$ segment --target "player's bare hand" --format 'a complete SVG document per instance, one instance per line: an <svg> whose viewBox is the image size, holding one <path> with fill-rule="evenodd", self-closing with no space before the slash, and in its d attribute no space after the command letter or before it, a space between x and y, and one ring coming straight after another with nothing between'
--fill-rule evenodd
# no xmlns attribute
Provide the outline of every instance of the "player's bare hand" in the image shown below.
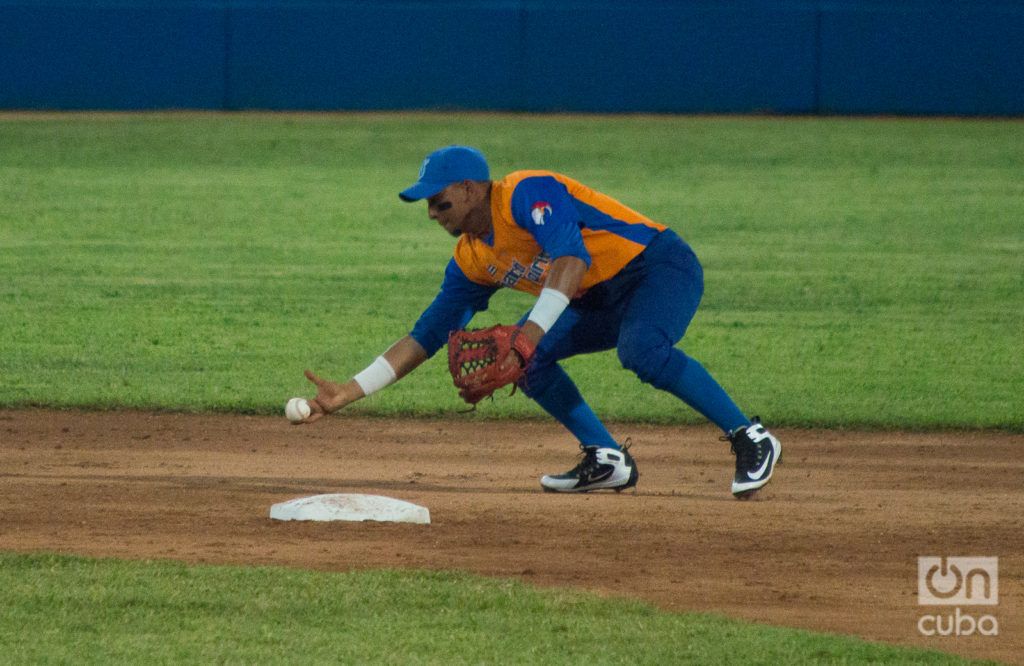
<svg viewBox="0 0 1024 666"><path fill-rule="evenodd" d="M311 423L340 408L344 403L341 399L341 385L335 382L321 378L308 369L303 372L308 380L317 387L317 396L309 401L311 414L304 420L304 423Z"/></svg>

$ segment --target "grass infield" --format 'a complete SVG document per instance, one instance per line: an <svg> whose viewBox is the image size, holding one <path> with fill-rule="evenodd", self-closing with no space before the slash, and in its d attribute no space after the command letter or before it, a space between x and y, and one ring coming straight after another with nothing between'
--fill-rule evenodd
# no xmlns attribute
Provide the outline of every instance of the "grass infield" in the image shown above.
<svg viewBox="0 0 1024 666"><path fill-rule="evenodd" d="M338 574L257 567L190 567L179 563L96 560L61 556L0 554L0 649L9 663L224 663L567 664L792 664L815 663L870 664L959 664L968 662L950 655L875 644L851 638L749 624L709 615L664 613L644 604L566 591L539 591L515 582L489 580L463 574L384 571Z"/></svg>
<svg viewBox="0 0 1024 666"><path fill-rule="evenodd" d="M0 116L0 375L0 406L124 407L279 413L289 395L308 393L303 367L346 380L407 331L436 291L453 242L417 205L401 204L395 193L414 180L424 153L455 141L479 146L489 155L495 175L517 168L549 168L565 172L674 227L693 245L706 267L705 302L680 346L707 366L745 410L777 425L1024 429L1019 390L1024 383L1024 131L1013 121L818 119L371 114L312 115L169 115ZM615 421L696 422L703 420L672 397L641 385L610 352L568 361L567 367L599 413ZM439 356L402 383L353 407L358 412L394 415L449 415L461 407ZM532 305L530 297L503 291L476 323L511 322ZM482 406L485 417L543 416L531 400L518 396Z"/></svg>

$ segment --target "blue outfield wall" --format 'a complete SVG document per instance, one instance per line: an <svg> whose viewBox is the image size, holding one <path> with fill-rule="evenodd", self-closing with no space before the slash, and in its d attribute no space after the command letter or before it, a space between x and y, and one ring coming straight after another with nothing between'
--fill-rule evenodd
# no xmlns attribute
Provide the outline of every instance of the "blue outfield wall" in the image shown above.
<svg viewBox="0 0 1024 666"><path fill-rule="evenodd" d="M736 2L701 0L562 0L362 0L0 0L0 109L206 109L349 110L444 108L536 111L887 114L1024 115L1024 0L741 0Z"/></svg>
<svg viewBox="0 0 1024 666"><path fill-rule="evenodd" d="M221 108L225 101L226 14L223 7L207 3L159 2L0 2L0 108L53 109L98 109Z"/></svg>

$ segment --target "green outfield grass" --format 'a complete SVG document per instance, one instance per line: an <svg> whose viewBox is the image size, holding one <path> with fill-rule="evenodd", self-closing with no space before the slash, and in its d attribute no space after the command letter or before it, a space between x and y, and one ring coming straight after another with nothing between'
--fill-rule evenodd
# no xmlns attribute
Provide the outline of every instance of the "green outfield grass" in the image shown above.
<svg viewBox="0 0 1024 666"><path fill-rule="evenodd" d="M456 573L390 572L335 574L268 568L193 567L175 563L125 562L40 555L5 555L0 555L0 648L7 663L220 663L567 664L793 664L816 663L861 664L958 664L967 662L949 655L875 644L851 638L749 624L704 614L669 614L637 602L605 599L571 591L539 591L518 583L494 581Z"/></svg>
<svg viewBox="0 0 1024 666"><path fill-rule="evenodd" d="M482 147L497 174L521 167L561 170L674 227L693 245L707 268L705 301L681 347L704 363L748 412L780 425L1024 428L1024 124L1012 121L614 117L368 114L327 116L261 115L0 117L0 404L279 412L288 396L308 392L303 367L343 380L361 369L410 326L437 290L453 241L426 217L424 205L402 205L395 193L414 180L424 153L455 141ZM698 416L619 369L614 352L568 361L568 368L600 414L615 420L698 422ZM449 384L444 360L437 357L406 381L353 407L359 413L450 415L462 406ZM532 304L529 297L500 293L478 323L511 322ZM479 416L541 416L529 399L519 396L482 405Z"/></svg>

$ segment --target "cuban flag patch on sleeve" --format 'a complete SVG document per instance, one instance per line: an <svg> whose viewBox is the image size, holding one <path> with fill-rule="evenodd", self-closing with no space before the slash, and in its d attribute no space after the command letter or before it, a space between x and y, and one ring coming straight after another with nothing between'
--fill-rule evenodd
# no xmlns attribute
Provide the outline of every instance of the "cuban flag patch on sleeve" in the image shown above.
<svg viewBox="0 0 1024 666"><path fill-rule="evenodd" d="M544 225L547 219L552 213L552 207L547 201L536 201L531 207L531 216L535 225L540 226Z"/></svg>

